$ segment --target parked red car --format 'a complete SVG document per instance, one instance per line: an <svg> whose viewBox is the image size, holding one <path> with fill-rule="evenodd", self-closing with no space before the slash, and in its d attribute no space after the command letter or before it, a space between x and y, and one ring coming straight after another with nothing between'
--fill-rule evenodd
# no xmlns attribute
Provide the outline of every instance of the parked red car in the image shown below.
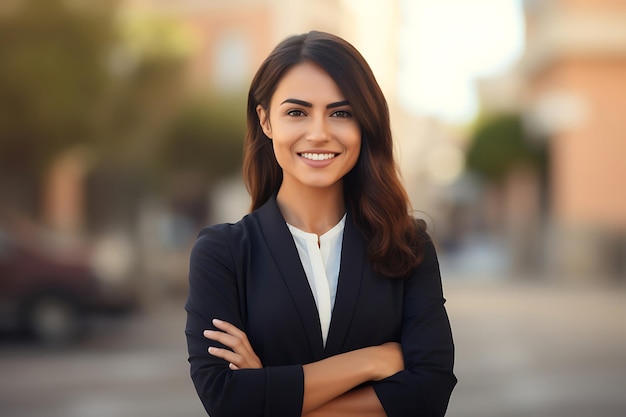
<svg viewBox="0 0 626 417"><path fill-rule="evenodd" d="M0 221L0 326L7 330L25 330L45 344L54 345L66 344L77 339L87 329L87 318L94 313L132 308L135 296L129 288L113 288L98 275L91 262L89 251L75 248L69 249L54 245L36 233L25 233L6 222Z"/></svg>

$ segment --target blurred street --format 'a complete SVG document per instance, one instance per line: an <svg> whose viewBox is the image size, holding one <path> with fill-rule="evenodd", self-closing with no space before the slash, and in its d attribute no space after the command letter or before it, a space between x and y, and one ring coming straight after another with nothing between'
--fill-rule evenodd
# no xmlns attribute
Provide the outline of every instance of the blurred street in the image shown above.
<svg viewBox="0 0 626 417"><path fill-rule="evenodd" d="M626 415L626 325L626 288L572 286L542 283L480 284L455 282L445 285L447 304L456 343L456 372L459 382L453 394L447 417L622 417Z"/></svg>
<svg viewBox="0 0 626 417"><path fill-rule="evenodd" d="M107 318L96 321L91 335L77 346L69 349L49 350L26 342L2 341L0 348L0 415L4 417L45 417L163 416L203 416L204 412L189 377L184 334L185 317L183 307L184 300L174 300L164 302L149 310L127 318Z"/></svg>
<svg viewBox="0 0 626 417"><path fill-rule="evenodd" d="M453 394L448 417L623 417L626 413L626 328L626 289L579 286L560 286L543 283L511 283L471 282L454 279L444 282L449 312L456 340L457 356L456 372L460 382ZM48 351L25 342L5 340L0 344L0 415L8 417L79 417L124 416L142 417L203 416L204 412L189 379L183 330L184 322L183 299L173 299L134 316L129 320L109 319L96 321L94 333L78 346L68 350Z"/></svg>
<svg viewBox="0 0 626 417"><path fill-rule="evenodd" d="M0 0L0 294L0 329L20 323L49 345L70 340L82 323L73 313L84 304L98 311L143 306L130 315L93 319L88 336L72 346L51 348L0 332L0 417L200 417L206 415L190 379L184 332L184 306L190 250L200 228L208 224L236 221L249 210L249 196L241 174L246 133L246 93L258 67L278 42L294 34L322 29L345 38L363 54L383 91L391 114L395 158L416 217L425 218L440 255L447 305L455 339L457 384L447 417L626 417L626 199L625 128L623 110L626 105L626 1L423 0L292 2L277 0L124 0L113 2L53 0Z"/></svg>

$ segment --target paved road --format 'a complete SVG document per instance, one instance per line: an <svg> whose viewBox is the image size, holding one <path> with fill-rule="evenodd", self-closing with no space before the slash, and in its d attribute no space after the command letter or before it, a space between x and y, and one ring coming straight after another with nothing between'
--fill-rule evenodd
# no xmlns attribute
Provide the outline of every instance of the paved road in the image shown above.
<svg viewBox="0 0 626 417"><path fill-rule="evenodd" d="M445 283L448 307L457 345L457 374L460 380L449 407L448 417L625 417L626 411L626 289L569 288L541 285L471 283L455 280ZM96 323L96 333L82 344L70 350L49 351L21 342L0 341L0 416L7 417L144 417L184 417L203 416L204 412L189 380L183 332L184 314L181 300L171 300L125 321L102 320Z"/></svg>
<svg viewBox="0 0 626 417"><path fill-rule="evenodd" d="M0 416L5 417L175 417L188 417L205 415L189 378L183 329L185 319L181 301L170 300L149 311L124 320L112 319L95 321L95 333L79 346L68 350L52 351L36 347L24 342L6 342L0 346Z"/></svg>
<svg viewBox="0 0 626 417"><path fill-rule="evenodd" d="M458 385L453 395L448 413L448 417L626 417L626 289L577 287L564 288L552 285L464 285L459 282L446 286L449 312L456 340Z"/></svg>

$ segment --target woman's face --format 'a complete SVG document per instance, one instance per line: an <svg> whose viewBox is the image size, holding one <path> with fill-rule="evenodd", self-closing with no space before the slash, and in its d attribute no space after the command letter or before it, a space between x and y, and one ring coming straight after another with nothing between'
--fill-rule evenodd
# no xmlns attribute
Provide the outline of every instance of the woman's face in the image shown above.
<svg viewBox="0 0 626 417"><path fill-rule="evenodd" d="M361 141L361 132L350 105L332 78L320 67L311 63L301 63L290 69L280 81L270 101L268 113L261 105L256 108L264 133L272 140L275 156L283 172L283 186L298 186L323 188L341 186L341 180L355 165L359 156Z"/></svg>

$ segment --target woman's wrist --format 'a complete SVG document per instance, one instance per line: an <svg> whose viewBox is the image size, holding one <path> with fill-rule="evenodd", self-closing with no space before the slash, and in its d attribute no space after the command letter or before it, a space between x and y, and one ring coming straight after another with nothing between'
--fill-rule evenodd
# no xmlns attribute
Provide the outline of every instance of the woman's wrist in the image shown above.
<svg viewBox="0 0 626 417"><path fill-rule="evenodd" d="M376 381L384 379L404 369L404 363L403 356L400 344L394 342L391 342L380 345L371 347L373 354L371 362L372 366L372 376L370 380Z"/></svg>
<svg viewBox="0 0 626 417"><path fill-rule="evenodd" d="M373 381L379 379L382 371L381 366L381 355L380 350L378 346L372 346L354 351L359 353L360 357L358 360L362 367L364 374L363 382Z"/></svg>
<svg viewBox="0 0 626 417"><path fill-rule="evenodd" d="M346 355L352 356L353 362L361 372L362 376L362 382L374 381L386 378L388 372L385 366L385 349L381 346L370 346L346 353Z"/></svg>

